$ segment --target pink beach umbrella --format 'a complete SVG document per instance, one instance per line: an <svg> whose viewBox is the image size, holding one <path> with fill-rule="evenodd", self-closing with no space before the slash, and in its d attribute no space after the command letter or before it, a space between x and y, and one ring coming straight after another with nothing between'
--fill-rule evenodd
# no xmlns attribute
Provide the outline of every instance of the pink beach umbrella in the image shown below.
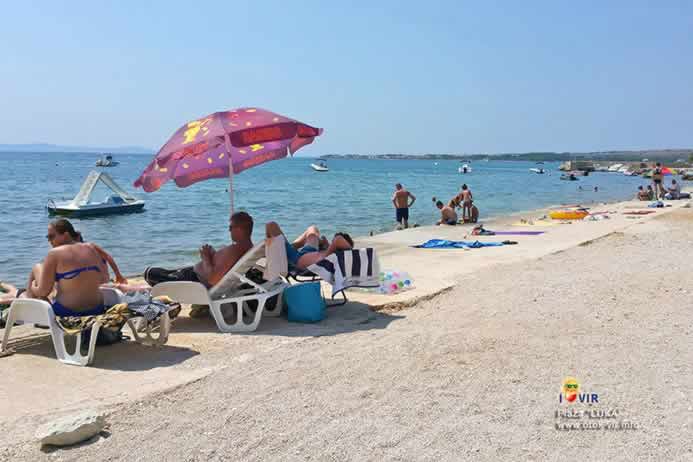
<svg viewBox="0 0 693 462"><path fill-rule="evenodd" d="M272 112L258 108L249 107L222 112L217 112L187 123L180 128L159 151L134 184L135 187L141 187L147 192L157 191L170 178L180 187L186 187L194 183L213 178L229 177L230 187L231 214L233 211L233 175L260 164L285 157L289 154L293 154L302 147L313 142L314 138L321 134L322 130Z"/></svg>

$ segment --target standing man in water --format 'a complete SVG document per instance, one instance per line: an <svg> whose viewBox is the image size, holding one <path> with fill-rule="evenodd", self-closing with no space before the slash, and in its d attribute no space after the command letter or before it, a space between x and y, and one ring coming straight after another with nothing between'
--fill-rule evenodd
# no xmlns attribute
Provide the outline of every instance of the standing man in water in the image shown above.
<svg viewBox="0 0 693 462"><path fill-rule="evenodd" d="M663 185L663 174L661 164L660 162L657 162L652 172L652 180L654 185L655 199L660 199L664 198L665 193Z"/></svg>
<svg viewBox="0 0 693 462"><path fill-rule="evenodd" d="M398 183L395 186L396 189L392 198L392 202L396 210L396 219L397 223L405 228L408 228L409 208L414 204L416 197L407 190L403 188L402 184ZM411 197L411 202L408 201Z"/></svg>

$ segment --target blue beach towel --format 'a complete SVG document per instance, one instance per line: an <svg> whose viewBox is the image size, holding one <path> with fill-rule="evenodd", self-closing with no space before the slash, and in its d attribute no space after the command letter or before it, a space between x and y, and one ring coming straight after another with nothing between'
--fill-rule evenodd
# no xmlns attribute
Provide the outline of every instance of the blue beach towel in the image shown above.
<svg viewBox="0 0 693 462"><path fill-rule="evenodd" d="M485 247L494 247L503 246L504 244L500 242L484 242L476 241L472 242L468 241L455 241L439 239L431 239L422 244L414 246L416 248L437 248L441 249L450 248L473 249Z"/></svg>

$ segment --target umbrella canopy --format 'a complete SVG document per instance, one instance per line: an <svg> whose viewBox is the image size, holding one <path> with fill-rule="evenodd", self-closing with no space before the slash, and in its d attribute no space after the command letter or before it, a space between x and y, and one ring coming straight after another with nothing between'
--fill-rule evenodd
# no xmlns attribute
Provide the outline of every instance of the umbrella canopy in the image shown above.
<svg viewBox="0 0 693 462"><path fill-rule="evenodd" d="M322 130L272 112L257 108L240 108L235 110L214 113L200 119L194 120L182 126L159 151L134 184L135 187L141 187L147 192L157 191L167 180L172 179L180 187L185 187L197 182L213 178L232 177L234 173L239 173L254 166L292 154L302 147L310 143L321 134Z"/></svg>
<svg viewBox="0 0 693 462"><path fill-rule="evenodd" d="M671 176L672 174L672 170L667 167L663 167L661 170L663 176Z"/></svg>

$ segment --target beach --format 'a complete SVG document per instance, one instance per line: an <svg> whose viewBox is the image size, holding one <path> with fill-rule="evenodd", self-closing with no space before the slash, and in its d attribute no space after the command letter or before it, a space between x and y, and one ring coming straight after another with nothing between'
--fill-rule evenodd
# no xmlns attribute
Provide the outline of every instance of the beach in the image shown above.
<svg viewBox="0 0 693 462"><path fill-rule="evenodd" d="M283 318L264 319L254 334L220 334L211 319L191 319L184 314L174 321L168 344L156 350L129 342L99 349L92 368L68 367L57 362L45 331L17 326L16 354L0 359L5 396L1 406L0 460L342 460L563 460L567 458L599 460L689 460L693 455L691 441L693 409L686 399L692 376L690 277L693 271L693 212L688 201L669 201L673 206L628 219L628 211L647 208L640 202L622 202L593 206L592 211L612 212L609 219L565 224L512 226L522 218L538 219L546 210L528 212L484 223L489 230L547 230L539 236L469 236L473 227L421 227L356 240L377 249L382 268L409 272L416 288L392 296L349 290L349 304L329 309L327 320L313 325L289 323ZM109 429L105 438L68 450L42 452L32 435L38 424L85 409L106 411ZM604 425L598 430L564 430L562 425L572 421L556 413L567 408L559 402L562 380L569 375L577 378L582 389L600 397L598 403L582 409L617 410L617 421L632 429L604 429L609 420L589 420ZM468 250L410 248L430 238L490 241L513 239L518 245Z"/></svg>

